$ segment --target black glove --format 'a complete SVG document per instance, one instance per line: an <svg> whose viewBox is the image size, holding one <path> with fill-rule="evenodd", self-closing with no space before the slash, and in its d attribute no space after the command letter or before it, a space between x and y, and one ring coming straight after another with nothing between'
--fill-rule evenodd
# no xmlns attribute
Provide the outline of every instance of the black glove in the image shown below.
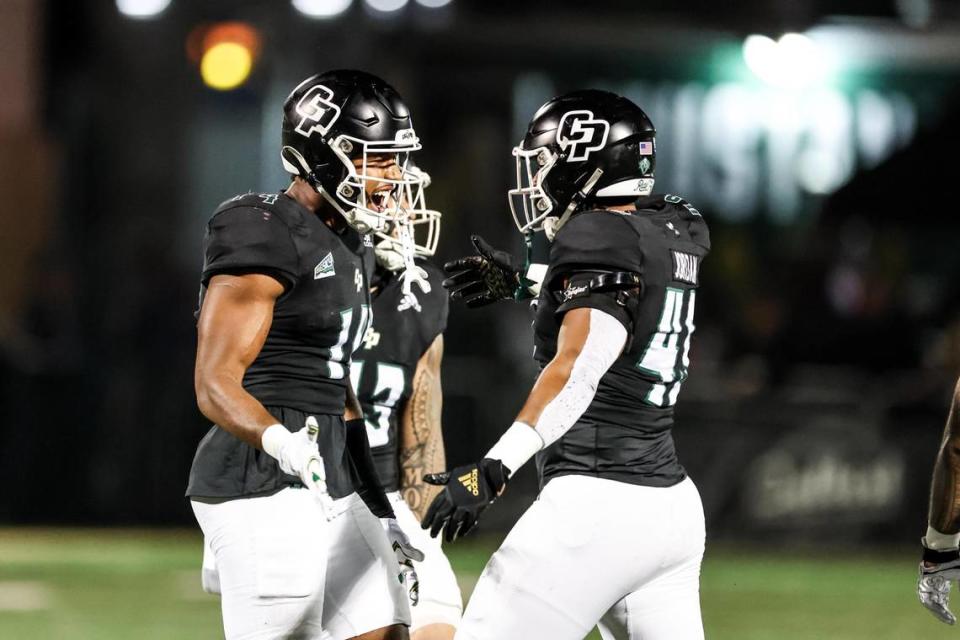
<svg viewBox="0 0 960 640"><path fill-rule="evenodd" d="M428 474L423 478L428 484L444 486L443 491L434 498L427 511L421 525L423 529L430 529L430 537L436 537L445 526L445 539L450 542L470 531L476 524L480 515L504 490L510 471L500 460L485 458L478 463L461 466L446 472L435 474Z"/></svg>
<svg viewBox="0 0 960 640"><path fill-rule="evenodd" d="M450 276L442 282L442 286L450 291L451 299L463 299L470 308L481 307L500 300L512 300L524 281L522 277L525 266L522 260L508 252L496 249L491 246L478 235L472 235L471 240L479 255L470 256L447 262L443 268Z"/></svg>

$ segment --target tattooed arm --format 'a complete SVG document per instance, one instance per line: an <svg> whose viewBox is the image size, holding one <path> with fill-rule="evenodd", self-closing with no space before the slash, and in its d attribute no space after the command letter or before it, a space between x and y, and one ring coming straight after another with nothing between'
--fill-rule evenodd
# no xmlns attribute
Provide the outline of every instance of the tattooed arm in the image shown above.
<svg viewBox="0 0 960 640"><path fill-rule="evenodd" d="M443 352L443 336L439 335L419 360L414 374L412 394L405 407L401 419L399 441L399 455L401 471L401 494L418 519L423 517L426 507L441 488L426 484L423 480L424 474L443 471L445 467L445 458L441 427L441 416L442 400L440 371Z"/></svg>

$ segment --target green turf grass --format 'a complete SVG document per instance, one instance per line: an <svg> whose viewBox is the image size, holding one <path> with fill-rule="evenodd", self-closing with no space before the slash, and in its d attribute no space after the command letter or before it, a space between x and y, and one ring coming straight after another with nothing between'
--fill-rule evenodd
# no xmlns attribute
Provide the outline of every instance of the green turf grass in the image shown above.
<svg viewBox="0 0 960 640"><path fill-rule="evenodd" d="M92 640L137 639L205 639L222 637L217 599L202 593L199 587L200 538L194 531L0 529L0 638ZM909 553L818 557L809 553L784 556L769 552L751 554L710 547L703 571L702 598L707 637L714 640L934 640L960 637L957 631L938 622L915 602L915 557ZM466 595L475 582L494 544L489 540L465 541L448 548Z"/></svg>

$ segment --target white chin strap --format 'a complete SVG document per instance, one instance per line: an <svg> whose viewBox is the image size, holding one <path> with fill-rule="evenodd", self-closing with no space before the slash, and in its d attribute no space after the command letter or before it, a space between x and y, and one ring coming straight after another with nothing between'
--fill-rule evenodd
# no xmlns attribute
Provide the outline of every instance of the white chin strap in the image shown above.
<svg viewBox="0 0 960 640"><path fill-rule="evenodd" d="M392 272L403 270L400 275L403 298L402 304L421 312L421 306L413 290L414 282L423 293L429 293L432 288L428 280L428 275L426 271L415 263L416 251L408 223L400 223L397 228L397 237L390 237L382 239L375 247L375 255L379 265Z"/></svg>

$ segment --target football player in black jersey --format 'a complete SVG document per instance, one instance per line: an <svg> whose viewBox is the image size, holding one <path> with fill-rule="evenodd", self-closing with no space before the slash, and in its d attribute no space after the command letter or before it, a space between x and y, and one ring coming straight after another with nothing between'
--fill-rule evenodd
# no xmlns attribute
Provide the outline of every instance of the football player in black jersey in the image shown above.
<svg viewBox="0 0 960 640"><path fill-rule="evenodd" d="M926 534L921 540L923 551L919 569L918 594L921 603L939 619L948 624L956 624L956 616L949 610L949 598L952 581L960 579L960 495L960 381L958 381L946 423L940 448L937 453L930 492L929 516Z"/></svg>
<svg viewBox="0 0 960 640"><path fill-rule="evenodd" d="M333 71L307 79L293 90L283 107L282 160L294 180L283 193L239 195L221 204L207 225L200 301L195 384L199 409L215 424L201 441L192 466L187 494L205 536L204 587L220 593L226 638L406 639L410 620L408 592L417 593L411 561L422 557L401 530L375 472L360 408L350 386L350 360L370 322L369 283L374 270L373 233L403 222L390 202L419 179L404 170L409 154L420 148L407 108L395 90L378 77L355 71Z"/></svg>
<svg viewBox="0 0 960 640"><path fill-rule="evenodd" d="M440 373L443 350L443 335L448 315L448 297L441 285L442 273L426 259L434 254L439 235L440 213L426 208L422 191L429 183L429 175L422 173L422 184L410 190L402 205L409 225L400 230L409 233L401 239L394 234L380 234L375 249L377 264L371 284L373 322L352 362L353 384L362 406L377 471L401 526L409 533L413 543L426 557L416 565L421 585L418 605L412 609L411 639L416 640L452 640L462 612L462 600L456 578L438 540L431 538L418 525L427 505L439 489L422 481L424 474L445 469L441 421L442 394ZM405 276L415 271L428 285L420 290L405 291Z"/></svg>
<svg viewBox="0 0 960 640"><path fill-rule="evenodd" d="M654 127L642 110L624 97L601 91L578 91L549 101L535 114L520 145L515 150L518 184L510 193L512 210L521 232L543 231L550 243L548 267L540 288L534 328L535 357L543 368L515 422L481 461L427 478L445 487L429 508L422 526L453 539L471 529L484 509L503 491L512 474L535 454L543 490L486 566L465 611L457 639L522 638L581 639L597 624L604 638L664 640L703 639L699 600L699 575L705 536L703 513L698 491L679 463L671 435L674 406L687 372L700 263L710 249L708 230L699 212L678 196L650 196L654 181ZM510 286L525 287L513 262L488 250L471 261L452 263L467 270L452 277L454 293L469 300L510 297Z"/></svg>

